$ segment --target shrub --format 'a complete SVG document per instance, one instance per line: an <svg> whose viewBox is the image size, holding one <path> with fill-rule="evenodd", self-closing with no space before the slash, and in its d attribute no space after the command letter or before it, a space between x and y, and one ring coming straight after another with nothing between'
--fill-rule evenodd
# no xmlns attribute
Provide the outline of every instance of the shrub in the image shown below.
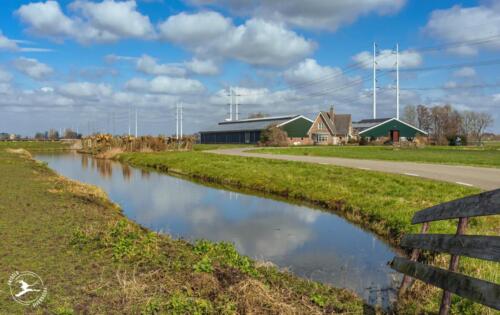
<svg viewBox="0 0 500 315"><path fill-rule="evenodd" d="M261 137L259 143L259 145L264 146L288 146L288 138L287 133L278 127L276 126L271 126L261 132Z"/></svg>

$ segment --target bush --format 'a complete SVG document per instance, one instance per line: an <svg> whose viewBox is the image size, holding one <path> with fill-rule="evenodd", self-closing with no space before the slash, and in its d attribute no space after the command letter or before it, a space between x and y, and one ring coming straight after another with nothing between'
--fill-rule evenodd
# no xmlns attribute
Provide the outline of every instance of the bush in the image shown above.
<svg viewBox="0 0 500 315"><path fill-rule="evenodd" d="M259 145L264 146L278 146L282 147L284 146L288 146L288 138L287 133L278 127L276 126L270 126L261 133L260 142L259 140Z"/></svg>

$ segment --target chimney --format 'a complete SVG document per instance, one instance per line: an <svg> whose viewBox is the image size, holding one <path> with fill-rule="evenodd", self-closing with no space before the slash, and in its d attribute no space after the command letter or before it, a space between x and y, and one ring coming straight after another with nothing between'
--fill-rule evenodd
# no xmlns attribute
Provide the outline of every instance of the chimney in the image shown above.
<svg viewBox="0 0 500 315"><path fill-rule="evenodd" d="M334 117L335 113L333 104L330 108L329 115L331 120L334 121Z"/></svg>

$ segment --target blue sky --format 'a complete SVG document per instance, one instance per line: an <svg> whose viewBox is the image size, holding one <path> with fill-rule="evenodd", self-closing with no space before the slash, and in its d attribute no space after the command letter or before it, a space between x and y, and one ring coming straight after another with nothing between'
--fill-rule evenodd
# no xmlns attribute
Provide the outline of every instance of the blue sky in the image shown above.
<svg viewBox="0 0 500 315"><path fill-rule="evenodd" d="M492 1L438 1L382 0L339 1L261 0L209 0L161 1L75 0L71 1L5 1L0 12L0 131L31 135L36 131L71 127L85 133L92 131L123 133L128 131L128 118L138 111L139 133L170 134L175 131L175 105L182 101L184 108L184 131L189 133L198 131L228 117L227 87L232 86L238 95L240 119L258 111L273 115L302 113L311 116L333 104L337 112L352 113L354 120L372 117L371 43L377 42L379 70L377 116L395 116L395 100L394 47L399 43L401 76L401 106L424 104L430 105L453 104L457 109L490 112L496 120L490 131L500 132L500 95L497 76L500 61L496 62L500 46L500 5ZM439 67L431 72L421 68Z"/></svg>

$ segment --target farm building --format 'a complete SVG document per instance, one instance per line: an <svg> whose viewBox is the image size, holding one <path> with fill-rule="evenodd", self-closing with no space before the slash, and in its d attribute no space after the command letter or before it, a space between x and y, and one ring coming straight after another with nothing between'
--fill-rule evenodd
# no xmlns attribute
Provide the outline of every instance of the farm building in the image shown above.
<svg viewBox="0 0 500 315"><path fill-rule="evenodd" d="M227 121L222 122L210 129L200 132L200 140L202 144L254 144L259 142L262 131L272 126L276 126L286 132L289 140L289 144L304 144L309 143L309 138L307 133L312 124L311 120L301 115L293 115L291 116L269 117Z"/></svg>
<svg viewBox="0 0 500 315"><path fill-rule="evenodd" d="M353 123L353 127L360 138L368 138L372 139L385 138L393 142L399 142L400 138L408 139L412 139L420 135L427 135L426 131L421 130L416 127L411 125L396 118L383 118L379 119L366 119Z"/></svg>
<svg viewBox="0 0 500 315"><path fill-rule="evenodd" d="M332 144L334 145L347 143L352 136L352 120L350 114L336 114L332 105L328 112L324 111L320 111L308 132L308 134L313 144L324 145Z"/></svg>

